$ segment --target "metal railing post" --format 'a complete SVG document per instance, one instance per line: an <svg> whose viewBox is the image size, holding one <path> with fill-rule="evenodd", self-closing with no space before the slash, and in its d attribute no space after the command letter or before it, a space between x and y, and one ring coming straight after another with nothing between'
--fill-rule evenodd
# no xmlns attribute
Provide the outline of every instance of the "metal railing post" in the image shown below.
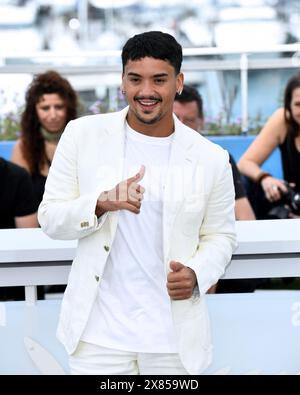
<svg viewBox="0 0 300 395"><path fill-rule="evenodd" d="M242 134L247 136L248 132L248 79L248 54L244 53L242 53L240 57L240 67L241 89L241 110L242 126L241 124L242 130Z"/></svg>
<svg viewBox="0 0 300 395"><path fill-rule="evenodd" d="M25 286L25 302L27 306L33 306L36 304L37 300L37 287L35 286Z"/></svg>
<svg viewBox="0 0 300 395"><path fill-rule="evenodd" d="M88 8L88 1L86 0L81 0L76 3L78 3L77 8L78 6L78 19L80 23L79 31L80 35L80 40L83 47L84 48L86 48L88 41L89 33L88 29L89 29Z"/></svg>

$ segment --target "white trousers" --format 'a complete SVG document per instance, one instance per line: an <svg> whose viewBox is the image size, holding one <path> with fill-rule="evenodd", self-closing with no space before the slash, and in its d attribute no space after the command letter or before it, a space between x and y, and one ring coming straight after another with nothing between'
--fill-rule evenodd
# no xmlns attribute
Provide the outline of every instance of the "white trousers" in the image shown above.
<svg viewBox="0 0 300 395"><path fill-rule="evenodd" d="M183 366L181 362L178 354L154 353L137 353L111 349L80 341L76 350L69 358L70 373L74 375L162 375L189 375Z"/></svg>

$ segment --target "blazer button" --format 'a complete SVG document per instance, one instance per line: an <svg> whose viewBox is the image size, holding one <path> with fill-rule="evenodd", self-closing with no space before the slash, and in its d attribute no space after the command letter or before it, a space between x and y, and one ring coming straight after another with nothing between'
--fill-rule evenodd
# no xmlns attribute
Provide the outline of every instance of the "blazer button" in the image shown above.
<svg viewBox="0 0 300 395"><path fill-rule="evenodd" d="M110 246L105 245L104 248L106 252L108 252L110 248L108 247Z"/></svg>
<svg viewBox="0 0 300 395"><path fill-rule="evenodd" d="M95 279L98 283L100 278L98 275L95 275Z"/></svg>

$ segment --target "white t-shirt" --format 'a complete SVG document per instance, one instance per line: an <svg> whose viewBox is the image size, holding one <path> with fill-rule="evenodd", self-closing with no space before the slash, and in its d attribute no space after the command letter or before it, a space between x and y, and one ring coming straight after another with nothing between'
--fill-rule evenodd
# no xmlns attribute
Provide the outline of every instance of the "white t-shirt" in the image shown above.
<svg viewBox="0 0 300 395"><path fill-rule="evenodd" d="M99 285L99 292L93 307L89 320L82 337L84 341L110 348L136 352L167 353L173 353L177 352L171 313L171 304L166 285L166 270L163 260L163 236L162 229L163 187L165 182L173 135L162 138L146 136L133 130L127 125L125 142L124 179L134 176L140 169L141 165L145 165L145 176L139 183L146 189L142 203L140 214L137 215L127 210L120 210L117 230L103 275Z"/></svg>

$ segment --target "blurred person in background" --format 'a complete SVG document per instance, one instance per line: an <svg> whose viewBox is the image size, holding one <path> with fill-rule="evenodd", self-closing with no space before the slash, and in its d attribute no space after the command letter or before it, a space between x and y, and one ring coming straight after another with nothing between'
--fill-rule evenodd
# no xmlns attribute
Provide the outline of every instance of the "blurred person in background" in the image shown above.
<svg viewBox="0 0 300 395"><path fill-rule="evenodd" d="M201 133L204 127L204 123L203 102L202 98L196 89L190 86L185 85L181 94L176 94L173 108L174 112L180 121L191 128ZM229 153L229 158L232 168L235 191L235 215L237 220L256 220L255 215L247 197L245 189L242 182L240 173L233 158Z"/></svg>
<svg viewBox="0 0 300 395"><path fill-rule="evenodd" d="M11 161L25 168L30 173L33 185L35 198L37 205L42 201L46 180L49 170L57 145L67 123L71 120L77 117L78 100L76 92L68 81L55 71L51 70L34 76L33 80L26 93L25 102L25 108L21 118L21 136L14 146ZM65 289L65 285L53 285L48 287L38 286L38 299L44 299L45 293L57 293L61 294Z"/></svg>
<svg viewBox="0 0 300 395"><path fill-rule="evenodd" d="M195 88L185 85L181 93L182 94L176 94L173 108L174 112L181 122L200 133L204 127L204 122L203 101L201 96ZM233 158L230 154L229 159L232 169L235 192L235 214L236 220L255 220L255 216L246 194L241 178L241 177ZM253 292L257 286L261 284L261 280L244 279L239 280L219 280L219 282L208 290L208 293L220 293Z"/></svg>
<svg viewBox="0 0 300 395"><path fill-rule="evenodd" d="M71 120L77 118L77 106L78 102L76 93L68 81L55 71L49 71L35 76L26 93L25 108L21 120L21 136L14 146L11 161L23 167L30 173L34 187L35 197L38 204L41 202L43 196L45 183L54 154L59 140L67 123Z"/></svg>
<svg viewBox="0 0 300 395"><path fill-rule="evenodd" d="M0 229L17 228L37 228L38 226L36 211L37 211L37 205L35 201L32 183L30 176L26 170L0 157ZM24 300L25 294L24 287L0 287L0 301L17 300Z"/></svg>
<svg viewBox="0 0 300 395"><path fill-rule="evenodd" d="M300 72L290 78L286 86L284 96L284 106L276 110L271 116L259 134L248 149L241 158L238 164L241 173L250 179L249 186L249 198L259 219L278 218L300 218L300 204L299 195L294 193L300 192ZM281 155L284 180L279 179L264 171L261 166L277 147L281 150Z"/></svg>
<svg viewBox="0 0 300 395"><path fill-rule="evenodd" d="M23 168L0 157L0 229L19 228L36 228L38 225L36 214L38 206L35 201L32 183L30 176Z"/></svg>

